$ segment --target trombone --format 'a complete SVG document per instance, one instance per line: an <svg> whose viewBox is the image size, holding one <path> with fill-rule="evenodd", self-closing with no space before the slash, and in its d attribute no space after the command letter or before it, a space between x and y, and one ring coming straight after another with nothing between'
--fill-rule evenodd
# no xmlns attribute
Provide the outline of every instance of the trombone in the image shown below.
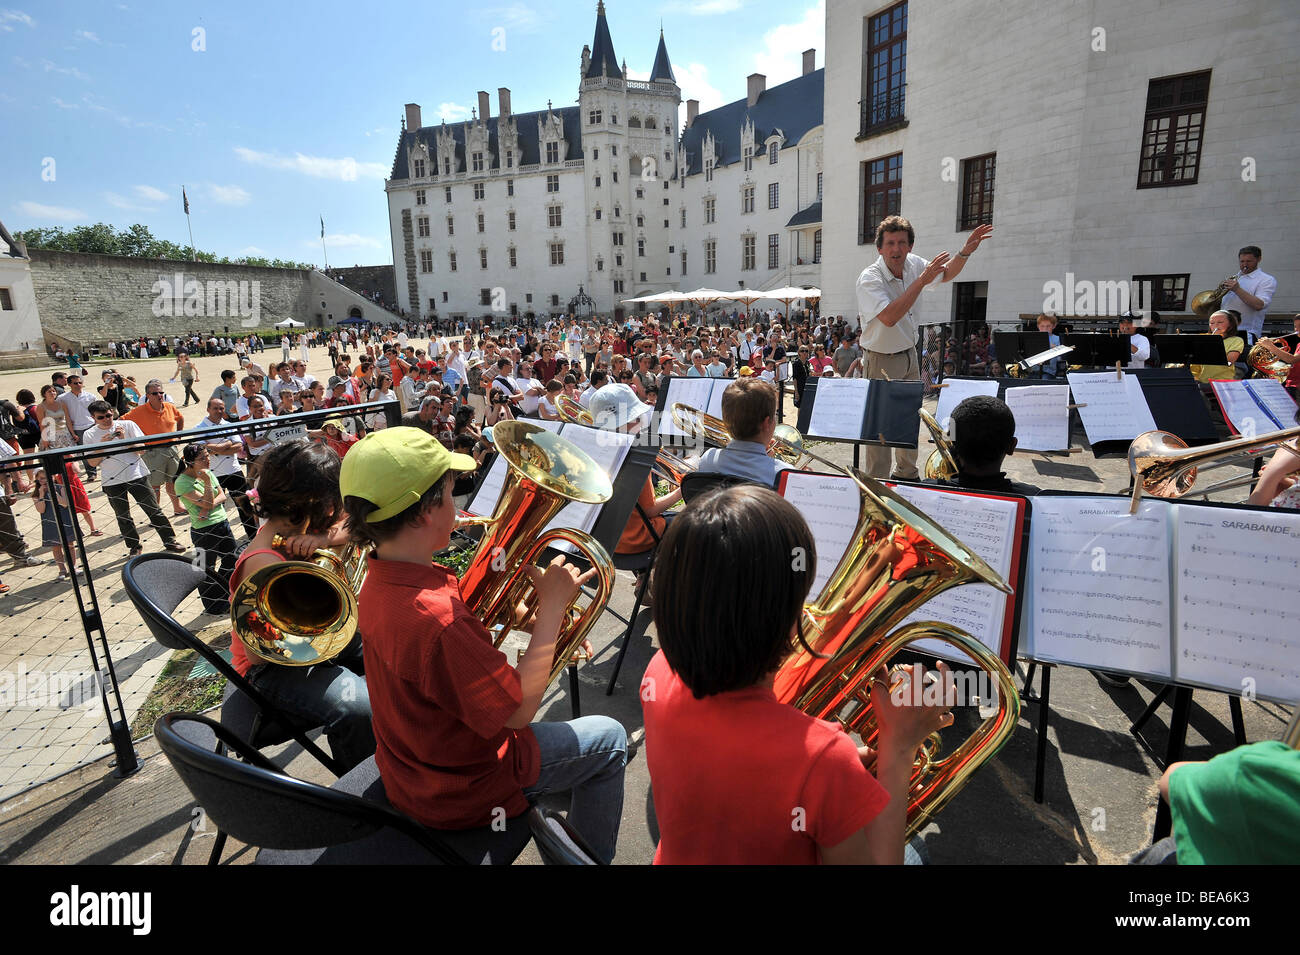
<svg viewBox="0 0 1300 955"><path fill-rule="evenodd" d="M1142 434L1131 443L1128 453L1129 469L1135 483L1130 514L1136 512L1143 493L1162 498L1181 498L1191 491L1199 473L1234 463L1231 459L1240 455L1258 457L1274 446L1300 436L1300 426L1251 437L1243 437L1190 449L1186 442L1171 433L1157 430ZM1204 495L1253 482L1254 476L1219 483L1202 490Z"/></svg>

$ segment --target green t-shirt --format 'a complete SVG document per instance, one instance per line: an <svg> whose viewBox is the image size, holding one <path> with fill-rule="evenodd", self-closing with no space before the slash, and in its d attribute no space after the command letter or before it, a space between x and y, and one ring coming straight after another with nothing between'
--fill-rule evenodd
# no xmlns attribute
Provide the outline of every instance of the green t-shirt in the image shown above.
<svg viewBox="0 0 1300 955"><path fill-rule="evenodd" d="M1174 772L1169 778L1169 793L1178 864L1296 864L1300 859L1300 752L1279 741L1266 741L1238 747L1207 762L1185 765Z"/></svg>
<svg viewBox="0 0 1300 955"><path fill-rule="evenodd" d="M214 496L219 493L219 482L211 470L204 470L201 477L196 480L183 472L178 475L175 482L175 490L189 514L192 527L202 528L222 523L227 520L224 504L215 505L205 518L200 518L200 506L182 496L192 492L203 496L208 486L214 487Z"/></svg>

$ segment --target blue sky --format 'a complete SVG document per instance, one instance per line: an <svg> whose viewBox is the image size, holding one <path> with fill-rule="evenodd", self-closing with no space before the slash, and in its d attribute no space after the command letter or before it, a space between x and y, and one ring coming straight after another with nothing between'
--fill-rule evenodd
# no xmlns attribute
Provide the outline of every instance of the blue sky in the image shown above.
<svg viewBox="0 0 1300 955"><path fill-rule="evenodd" d="M206 4L0 0L0 128L4 131L0 162L0 219L11 230L106 221L120 228L141 221L158 237L188 243L180 196L183 183L189 196L196 246L220 255L260 255L322 264L319 216L324 216L331 265L391 263L383 180L391 167L404 103L420 103L425 125L467 118L478 89L490 90L495 114L498 87L509 87L516 113L576 102L580 53L594 35L596 2L393 2L234 2ZM743 97L748 73L765 72L769 87L799 75L803 49L817 47L817 67L824 66L824 0L782 3L771 0L608 0L607 15L616 52L634 78L645 79L652 64L661 20L683 99L699 98L702 111ZM493 50L494 35L504 40L505 50Z"/></svg>

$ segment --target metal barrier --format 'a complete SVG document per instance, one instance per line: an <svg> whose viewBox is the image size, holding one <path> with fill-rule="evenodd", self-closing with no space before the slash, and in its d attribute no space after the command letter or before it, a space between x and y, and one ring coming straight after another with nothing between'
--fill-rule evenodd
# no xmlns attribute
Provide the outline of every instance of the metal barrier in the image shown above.
<svg viewBox="0 0 1300 955"><path fill-rule="evenodd" d="M342 416L363 421L380 412L390 427L401 422L397 401L369 403L247 421L142 438L45 450L0 459L0 550L14 560L14 569L3 574L6 591L0 602L0 800L105 755L105 745L113 747L115 775L126 776L138 769L129 723L147 697L170 652L158 645L127 599L118 579L128 554L106 494L79 476L77 465L112 454L216 440L257 432L279 431L278 441L294 440L330 417ZM177 619L188 626L204 620L198 594L192 594L176 611ZM157 494L168 524L178 521L177 540L189 517L167 512L167 495ZM39 532L42 554L28 542ZM97 718L100 712L108 726L106 739ZM17 487L29 481L32 489L20 492ZM70 577L54 573L66 565ZM222 622L208 615L207 627ZM74 605L67 604L69 583Z"/></svg>

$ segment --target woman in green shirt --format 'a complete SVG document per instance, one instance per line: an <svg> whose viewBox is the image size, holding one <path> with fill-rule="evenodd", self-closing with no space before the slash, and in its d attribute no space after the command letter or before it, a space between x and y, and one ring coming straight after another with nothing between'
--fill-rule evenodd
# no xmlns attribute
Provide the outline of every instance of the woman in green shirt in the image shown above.
<svg viewBox="0 0 1300 955"><path fill-rule="evenodd" d="M176 479L176 491L190 517L192 542L208 576L198 589L205 611L211 614L222 615L229 613L229 583L238 552L238 547L230 529L224 504L226 495L215 474L209 469L210 456L203 444L192 444L185 447L182 455L184 468Z"/></svg>
<svg viewBox="0 0 1300 955"><path fill-rule="evenodd" d="M1239 377L1237 370L1233 365L1246 349L1245 341L1238 333L1239 315L1234 311L1216 311L1210 316L1209 323L1210 333L1223 337L1228 365L1191 365L1189 370L1199 383L1206 384L1211 381L1224 379L1233 380Z"/></svg>

